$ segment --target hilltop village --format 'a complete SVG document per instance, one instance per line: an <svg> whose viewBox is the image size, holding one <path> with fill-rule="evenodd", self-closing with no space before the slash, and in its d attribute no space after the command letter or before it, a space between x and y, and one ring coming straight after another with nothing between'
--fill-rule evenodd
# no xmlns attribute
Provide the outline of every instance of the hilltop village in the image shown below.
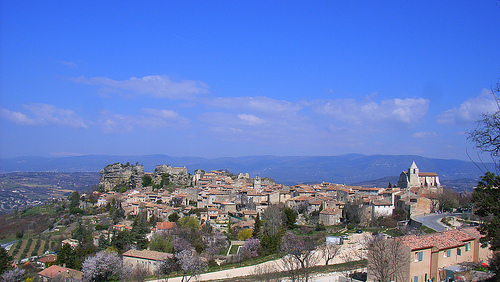
<svg viewBox="0 0 500 282"><path fill-rule="evenodd" d="M326 226L338 225L346 220L345 205L356 206L357 225L368 226L381 217L392 216L394 210L405 211L407 220L411 216L415 216L433 213L440 209L438 198L443 191L437 173L421 173L414 162L407 171L402 172L397 187L383 188L370 188L358 186L349 186L341 184L323 183L309 185L301 184L290 186L276 184L273 180L259 177L251 178L246 174L233 175L226 171L220 170L207 172L197 169L193 175L188 174L186 167L173 167L166 165L158 165L153 173L145 173L142 165L111 164L101 170L100 186L102 193L98 193L98 201L91 205L104 206L113 201L120 202L126 215L136 216L141 212L146 213L148 220L152 217L166 221L171 214L176 213L181 217L187 215L194 209L200 209L199 219L201 223L208 221L214 226L221 228L226 225L229 218L234 217L244 221L249 221L246 225L251 227L253 219L258 213L262 214L268 207L280 204L300 212L298 219L301 224L322 224ZM317 217L305 216L311 214Z"/></svg>
<svg viewBox="0 0 500 282"><path fill-rule="evenodd" d="M279 281L280 276L296 281L309 281L314 267L323 272L336 271L335 264L348 263L341 275L364 281L386 281L379 277L390 265L374 268L378 261L385 261L399 270L389 275L392 281L426 281L433 278L462 277L464 269L451 267L459 263L482 263L491 258L491 251L479 243L482 236L475 227L469 227L471 221L448 224L449 230L438 232L427 230L412 218L458 208L468 209L468 202L451 204L452 195L446 195L436 173L421 172L414 161L408 169L401 173L397 185L388 184L387 188L371 188L330 183L304 184L286 186L258 176L251 178L248 173L235 174L222 170L188 172L187 167L156 166L154 172L144 172L143 165L114 163L106 166L100 171L99 190L81 194L74 192L64 201L54 203L50 208L69 211L55 221L47 231L37 236L38 242L32 247L33 236L26 241L23 233L17 235L20 240L6 251L18 268L7 273L18 271L17 276L44 281L81 281L142 281L146 279L176 277L185 282L193 278L205 279L248 276L251 281ZM242 263L255 265L251 271L238 270ZM389 242L394 241L393 237L399 237L396 250ZM390 259L374 255L392 253ZM39 253L41 242L45 242L43 254ZM208 271L212 276L199 276ZM453 251L454 259L447 259ZM440 255L444 251L444 260Z"/></svg>

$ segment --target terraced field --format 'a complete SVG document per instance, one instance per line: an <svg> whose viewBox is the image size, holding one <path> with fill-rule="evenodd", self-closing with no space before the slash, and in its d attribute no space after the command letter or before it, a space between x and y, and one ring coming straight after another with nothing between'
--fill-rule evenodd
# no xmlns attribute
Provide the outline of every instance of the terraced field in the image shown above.
<svg viewBox="0 0 500 282"><path fill-rule="evenodd" d="M51 251L51 242L57 243L53 240L40 239L36 238L32 238L30 246L28 246L29 239L25 239L21 240L21 244L20 247L17 247L17 243L9 249L9 253L13 258L14 260L18 260L33 256L38 256L43 254L46 250ZM36 245L39 240L39 246ZM37 247L36 251L34 253L35 247Z"/></svg>

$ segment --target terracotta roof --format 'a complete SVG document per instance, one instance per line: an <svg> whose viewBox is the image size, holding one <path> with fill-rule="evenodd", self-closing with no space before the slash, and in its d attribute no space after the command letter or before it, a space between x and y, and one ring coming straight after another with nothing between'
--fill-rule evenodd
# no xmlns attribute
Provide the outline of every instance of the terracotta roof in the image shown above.
<svg viewBox="0 0 500 282"><path fill-rule="evenodd" d="M253 220L250 220L246 221L239 221L239 222L232 225L233 229L235 227L245 228L243 227L252 227L255 223L255 221Z"/></svg>
<svg viewBox="0 0 500 282"><path fill-rule="evenodd" d="M423 177L428 176L439 176L435 173L423 172L419 172L419 176L425 176Z"/></svg>
<svg viewBox="0 0 500 282"><path fill-rule="evenodd" d="M421 236L411 235L398 238L402 243L413 250L429 248L435 247L438 250L448 249L465 245L466 241L474 240L475 238L469 234L468 234L457 229L453 229L455 230L450 230Z"/></svg>
<svg viewBox="0 0 500 282"><path fill-rule="evenodd" d="M376 206L383 206L387 205L391 206L392 205L391 201L385 200L380 200L376 199L372 201L372 204Z"/></svg>
<svg viewBox="0 0 500 282"><path fill-rule="evenodd" d="M320 205L325 201L321 200L317 199L319 200L312 200L308 203L311 205Z"/></svg>
<svg viewBox="0 0 500 282"><path fill-rule="evenodd" d="M482 238L486 236L485 234L481 234L477 228L475 227L468 227L460 229L460 230L469 234L477 238Z"/></svg>
<svg viewBox="0 0 500 282"><path fill-rule="evenodd" d="M49 255L44 257L37 260L39 262L43 263L47 263L56 261L57 257L56 255L52 254Z"/></svg>
<svg viewBox="0 0 500 282"><path fill-rule="evenodd" d="M335 215L340 213L342 211L339 209L330 208L327 208L323 209L320 213L320 214L331 215Z"/></svg>
<svg viewBox="0 0 500 282"><path fill-rule="evenodd" d="M243 210L240 212L246 215L256 215L257 213L257 211L251 210Z"/></svg>
<svg viewBox="0 0 500 282"><path fill-rule="evenodd" d="M178 225L174 222L157 222L156 224L156 228L159 230L172 229L176 227Z"/></svg>
<svg viewBox="0 0 500 282"><path fill-rule="evenodd" d="M80 271L64 267L57 265L53 265L49 267L39 272L38 271L38 275L52 279L62 274L65 277L81 278L84 274Z"/></svg>
<svg viewBox="0 0 500 282"><path fill-rule="evenodd" d="M173 255L172 254L154 251L148 250L130 250L124 253L123 252L123 256L141 258L151 260L163 260L167 258L168 257L172 257Z"/></svg>

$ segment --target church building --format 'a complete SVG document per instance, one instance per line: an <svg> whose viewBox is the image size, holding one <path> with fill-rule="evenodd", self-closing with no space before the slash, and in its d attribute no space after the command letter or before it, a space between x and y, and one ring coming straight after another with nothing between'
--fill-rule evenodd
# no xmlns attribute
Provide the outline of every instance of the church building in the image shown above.
<svg viewBox="0 0 500 282"><path fill-rule="evenodd" d="M439 193L443 190L439 181L439 177L436 173L420 172L417 166L413 160L413 162L407 172L403 171L400 175L398 183L398 187L403 188L421 187L429 189L430 191Z"/></svg>

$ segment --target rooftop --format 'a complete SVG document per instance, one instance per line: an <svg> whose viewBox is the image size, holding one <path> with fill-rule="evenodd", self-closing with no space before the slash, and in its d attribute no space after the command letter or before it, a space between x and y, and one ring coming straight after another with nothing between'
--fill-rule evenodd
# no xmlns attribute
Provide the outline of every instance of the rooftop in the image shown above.
<svg viewBox="0 0 500 282"><path fill-rule="evenodd" d="M467 233L457 229L443 231L442 232L419 236L413 235L406 236L398 238L401 242L412 250L415 250L435 247L438 250L448 249L465 245L466 241L474 240L476 238L471 235Z"/></svg>

